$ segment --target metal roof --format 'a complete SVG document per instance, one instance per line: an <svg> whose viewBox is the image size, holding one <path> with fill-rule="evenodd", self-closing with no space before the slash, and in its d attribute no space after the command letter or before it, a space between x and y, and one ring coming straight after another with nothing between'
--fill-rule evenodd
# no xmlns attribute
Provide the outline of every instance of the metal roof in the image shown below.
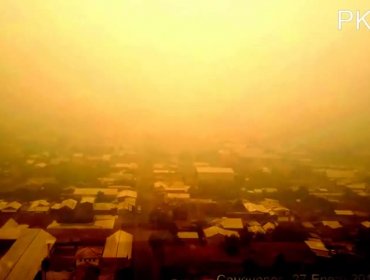
<svg viewBox="0 0 370 280"><path fill-rule="evenodd" d="M254 220L247 222L248 226L261 226L261 224L257 221Z"/></svg>
<svg viewBox="0 0 370 280"><path fill-rule="evenodd" d="M329 253L329 250L326 248L324 243L319 239L308 239L310 240L306 240L305 243L317 256L327 257Z"/></svg>
<svg viewBox="0 0 370 280"><path fill-rule="evenodd" d="M124 258L131 259L132 249L133 238L132 234L130 234L124 231L120 230L118 230L118 231L111 235L106 239L106 242L105 247L103 253L103 258Z"/></svg>
<svg viewBox="0 0 370 280"><path fill-rule="evenodd" d="M220 223L221 226L226 229L243 229L243 223L241 218L223 218Z"/></svg>
<svg viewBox="0 0 370 280"><path fill-rule="evenodd" d="M135 198L127 197L126 197L124 201L120 202L117 206L118 211L119 210L123 210L123 209L127 210L131 210L136 204L136 200Z"/></svg>
<svg viewBox="0 0 370 280"><path fill-rule="evenodd" d="M115 224L116 216L108 215L95 215L94 222L92 223L59 223L56 221L54 221L48 225L47 229L90 229L94 230L99 229L113 229Z"/></svg>
<svg viewBox="0 0 370 280"><path fill-rule="evenodd" d="M0 280L15 280L19 279L26 280L33 280L40 268L42 260L48 255L48 252L56 240L53 236L41 229L25 229L20 237L16 241L4 256L0 259Z"/></svg>
<svg viewBox="0 0 370 280"><path fill-rule="evenodd" d="M126 189L128 190L123 190L118 193L117 197L121 198L122 197L128 197L137 198L137 192L132 190L130 190Z"/></svg>
<svg viewBox="0 0 370 280"><path fill-rule="evenodd" d="M118 194L118 190L113 188L75 188L73 194L73 195L90 196L95 196L100 192L102 192L104 195L108 195L115 196Z"/></svg>
<svg viewBox="0 0 370 280"><path fill-rule="evenodd" d="M254 226L249 226L248 228L248 232L255 233L255 234L260 233L264 234L265 233L265 229L261 226L257 225L252 225Z"/></svg>
<svg viewBox="0 0 370 280"><path fill-rule="evenodd" d="M64 207L67 207L73 210L76 206L77 205L77 201L73 199L68 199L61 202L62 203L57 203L52 206L51 209L60 209Z"/></svg>
<svg viewBox="0 0 370 280"><path fill-rule="evenodd" d="M210 226L212 227L205 228L203 231L205 235L207 238L212 237L219 234L225 236L230 236L234 235L238 237L239 237L239 233L236 231L230 230L226 230L217 226Z"/></svg>
<svg viewBox="0 0 370 280"><path fill-rule="evenodd" d="M198 239L199 237L198 238L198 234L197 232L185 231L181 231L183 232L178 232L178 235L177 233L178 238L183 239Z"/></svg>
<svg viewBox="0 0 370 280"><path fill-rule="evenodd" d="M81 198L80 203L89 203L93 204L95 201L95 197L93 196L85 196Z"/></svg>
<svg viewBox="0 0 370 280"><path fill-rule="evenodd" d="M243 204L246 210L251 213L257 213L255 212L262 213L269 213L269 209L267 209L264 205L252 203L250 202L244 202Z"/></svg>
<svg viewBox="0 0 370 280"><path fill-rule="evenodd" d="M112 210L117 208L117 205L113 203L94 203L93 205L93 209L96 211L105 211Z"/></svg>
<svg viewBox="0 0 370 280"><path fill-rule="evenodd" d="M35 200L37 201L32 201L27 211L32 212L46 212L48 211L50 207L49 208L50 203L48 201L44 200Z"/></svg>
<svg viewBox="0 0 370 280"><path fill-rule="evenodd" d="M8 212L15 211L22 207L22 204L16 201L11 201L13 202L10 202L4 205L2 202L1 209L4 212Z"/></svg>
<svg viewBox="0 0 370 280"><path fill-rule="evenodd" d="M48 206L51 204L48 201L44 200L36 200L31 202L31 206L30 207L44 206Z"/></svg>
<svg viewBox="0 0 370 280"><path fill-rule="evenodd" d="M16 240L20 235L24 229L28 228L28 225L19 225L14 219L10 218L0 229L0 239L5 240Z"/></svg>
<svg viewBox="0 0 370 280"><path fill-rule="evenodd" d="M271 222L266 222L268 223L264 224L262 228L264 229L264 231L274 230L276 227L276 225L275 224Z"/></svg>
<svg viewBox="0 0 370 280"><path fill-rule="evenodd" d="M367 228L370 228L370 221L365 221L361 223L362 225L363 226Z"/></svg>
<svg viewBox="0 0 370 280"><path fill-rule="evenodd" d="M310 222L302 222L302 226L306 228L307 229L311 229L315 228L313 224Z"/></svg>
<svg viewBox="0 0 370 280"><path fill-rule="evenodd" d="M354 214L355 213L351 210L335 210L335 214L338 215L349 216L353 216Z"/></svg>
<svg viewBox="0 0 370 280"><path fill-rule="evenodd" d="M169 199L188 199L190 198L190 194L188 193L167 193L166 197Z"/></svg>
<svg viewBox="0 0 370 280"><path fill-rule="evenodd" d="M220 174L234 174L234 170L232 168L224 167L218 167L202 166L198 166L196 167L197 173L215 174L217 173Z"/></svg>
<svg viewBox="0 0 370 280"><path fill-rule="evenodd" d="M326 226L327 226L333 229L342 228L342 225L337 221L322 221L323 225Z"/></svg>
<svg viewBox="0 0 370 280"><path fill-rule="evenodd" d="M77 251L75 255L75 258L79 259L94 258L98 258L101 256L102 252L102 248L100 247L80 247Z"/></svg>

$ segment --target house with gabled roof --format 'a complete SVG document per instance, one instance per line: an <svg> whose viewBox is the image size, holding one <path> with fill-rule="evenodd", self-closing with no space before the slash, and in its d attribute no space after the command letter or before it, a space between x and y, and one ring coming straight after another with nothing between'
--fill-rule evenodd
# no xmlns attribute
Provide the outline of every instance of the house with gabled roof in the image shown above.
<svg viewBox="0 0 370 280"><path fill-rule="evenodd" d="M19 210L22 206L22 204L17 201L13 201L2 205L1 210L1 212L6 213L15 213L19 211Z"/></svg>
<svg viewBox="0 0 370 280"><path fill-rule="evenodd" d="M130 266L131 264L132 255L133 239L133 235L129 233L122 230L119 230L114 233L106 238L105 246L103 252L101 260L101 269L105 271L111 271Z"/></svg>
<svg viewBox="0 0 370 280"><path fill-rule="evenodd" d="M44 200L34 200L36 201L32 201L30 205L26 211L28 212L37 213L44 213L48 212L50 208L50 204L48 201Z"/></svg>
<svg viewBox="0 0 370 280"><path fill-rule="evenodd" d="M41 268L41 263L49 254L56 240L57 239L45 231L37 228L23 230L21 234L10 248L0 260L0 280L11 280L16 279L29 280L33 280Z"/></svg>
<svg viewBox="0 0 370 280"><path fill-rule="evenodd" d="M316 256L321 257L329 257L330 254L324 243L319 239L313 239L313 238L305 241L305 243Z"/></svg>
<svg viewBox="0 0 370 280"><path fill-rule="evenodd" d="M233 236L239 237L239 235L238 231L224 229L218 226L211 226L203 229L204 237L207 243L210 244L219 244L225 240L225 237L229 237L235 235Z"/></svg>
<svg viewBox="0 0 370 280"><path fill-rule="evenodd" d="M75 255L76 262L76 266L91 266L89 265L97 266L99 265L99 261L102 255L103 248L99 247L82 247L77 250L77 251Z"/></svg>
<svg viewBox="0 0 370 280"><path fill-rule="evenodd" d="M25 224L19 224L12 218L11 218L7 220L7 221L0 229L0 240L15 240L19 237L23 230L28 228L29 226Z"/></svg>
<svg viewBox="0 0 370 280"><path fill-rule="evenodd" d="M69 222L73 221L74 217L75 209L77 205L77 201L73 199L67 199L60 202L62 203L57 203L51 206L50 210L56 220L64 222L68 221Z"/></svg>

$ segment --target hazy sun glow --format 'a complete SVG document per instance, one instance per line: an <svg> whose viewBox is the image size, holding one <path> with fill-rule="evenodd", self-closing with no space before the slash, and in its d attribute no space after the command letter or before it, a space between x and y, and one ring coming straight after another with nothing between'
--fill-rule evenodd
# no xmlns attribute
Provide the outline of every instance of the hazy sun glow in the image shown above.
<svg viewBox="0 0 370 280"><path fill-rule="evenodd" d="M365 10L370 8L368 1L347 1L329 0L295 1L207 0L109 1L3 0L0 6L0 38L1 126L9 127L27 126L37 130L44 126L69 131L91 130L114 135L129 133L144 134L148 132L176 134L237 133L262 137L304 137L344 126L351 127L361 119L360 128L369 124L370 56L370 34L368 30L356 31L348 27L341 31L337 31L337 13L339 9L354 9Z"/></svg>

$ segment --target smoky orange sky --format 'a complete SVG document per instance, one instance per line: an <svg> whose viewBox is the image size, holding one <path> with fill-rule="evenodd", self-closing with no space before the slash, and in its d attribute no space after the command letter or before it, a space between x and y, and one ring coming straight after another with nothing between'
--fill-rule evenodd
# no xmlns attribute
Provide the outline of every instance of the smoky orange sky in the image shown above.
<svg viewBox="0 0 370 280"><path fill-rule="evenodd" d="M369 130L370 78L370 30L356 31L354 25L346 24L341 32L337 29L339 9L370 10L370 2L366 0L257 1L245 0L162 0L153 1L125 0L108 1L94 0L65 1L47 0L2 0L0 6L0 58L1 130L12 135L36 135L40 131L76 135L108 135L112 138L146 134L171 135L171 140L192 135L228 135L259 139L307 139L325 137L350 141L363 138Z"/></svg>

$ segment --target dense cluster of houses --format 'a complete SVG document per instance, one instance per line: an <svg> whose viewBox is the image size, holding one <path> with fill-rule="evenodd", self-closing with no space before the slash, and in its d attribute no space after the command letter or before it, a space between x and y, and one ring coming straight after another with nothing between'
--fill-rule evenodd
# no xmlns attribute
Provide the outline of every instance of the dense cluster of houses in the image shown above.
<svg viewBox="0 0 370 280"><path fill-rule="evenodd" d="M363 199L370 197L370 189L367 183L359 182L353 170L329 168L319 168L315 171L326 176L335 187L313 186L303 190L295 186L287 189L290 193L300 195L289 200L280 195L280 189L274 186L251 186L247 177L240 176L232 166L234 154L251 161L262 156L255 151L235 150L219 150L219 164L196 161L186 168L181 167L175 159L166 163L154 163L144 187L126 184L121 182L133 182L137 179L139 166L136 162L113 161L114 155L91 156L76 152L70 159L48 160L43 157L29 157L25 164L40 171L67 161L99 163L110 163L106 175L96 178L94 185L80 184L63 188L58 200L43 198L28 201L24 199L0 199L0 279L32 279L40 273L47 273L52 279L60 277L64 279L83 279L93 266L95 273L114 279L119 271L132 268L135 249L135 233L140 235L140 247L143 242L153 251L150 257L158 259L155 263L163 267L191 266L194 271L200 271L205 267L210 268L229 267L233 271L240 271L247 259L262 267L271 266L282 255L288 263L313 263L323 259L330 259L337 254L357 255L355 240L360 232L370 233L370 216L368 212L358 209L345 201L354 196ZM324 212L310 211L302 204L309 203L307 198L330 204L333 208ZM46 176L27 180L27 186L40 189L46 184L55 184L55 179ZM256 168L261 176L270 176L272 170L265 162ZM277 157L263 154L263 160L276 161ZM138 194L145 195L145 205L139 199ZM124 223L131 219L135 221L130 227ZM141 207L149 208L142 212ZM230 199L228 192L233 193Z"/></svg>
<svg viewBox="0 0 370 280"><path fill-rule="evenodd" d="M48 262L48 270L63 263L66 265L66 261L61 258L69 258L66 255L60 256L58 252L64 245L54 236L47 230L36 228L29 228L28 225L20 225L11 218L0 228L0 246L7 249L5 253L0 260L0 279L34 279L41 270L46 269L42 267L43 262ZM73 263L72 267L77 270L82 270L88 266L101 267L105 272L110 273L129 266L131 261L133 237L132 235L122 230L118 230L105 238L105 245L93 247L89 246L79 246L74 249L69 261ZM90 232L90 234L94 234L96 230ZM42 271L47 274L47 271ZM58 276L63 278L63 275ZM64 269L69 267L67 265Z"/></svg>

